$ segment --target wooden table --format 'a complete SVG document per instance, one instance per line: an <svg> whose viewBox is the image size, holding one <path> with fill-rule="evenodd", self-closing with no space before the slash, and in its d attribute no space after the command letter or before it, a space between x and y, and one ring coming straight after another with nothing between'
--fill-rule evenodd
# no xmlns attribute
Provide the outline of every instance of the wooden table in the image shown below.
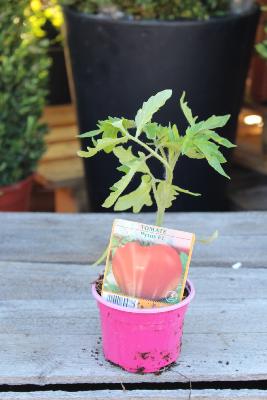
<svg viewBox="0 0 267 400"><path fill-rule="evenodd" d="M90 283L101 269L88 265L97 258L107 243L114 214L91 215L37 214L0 214L0 400L59 400L114 399L153 399L200 400L228 399L251 400L267 399L267 366L267 213L256 212L252 213L216 213L168 214L166 220L166 226L196 232L198 236L208 235L218 228L220 232L219 240L210 245L196 244L190 274L196 288L196 296L187 314L184 332L182 354L175 367L159 375L140 375L127 373L107 363L102 356L98 312L90 292ZM152 223L153 215L126 216ZM232 264L242 263L241 269L233 269Z"/></svg>

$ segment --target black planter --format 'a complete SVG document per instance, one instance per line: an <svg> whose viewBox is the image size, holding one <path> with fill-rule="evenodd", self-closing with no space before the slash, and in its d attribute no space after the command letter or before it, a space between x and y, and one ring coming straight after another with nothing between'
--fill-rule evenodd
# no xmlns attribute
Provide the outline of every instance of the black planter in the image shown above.
<svg viewBox="0 0 267 400"><path fill-rule="evenodd" d="M205 118L213 114L232 114L231 121L224 130L225 136L234 141L238 114L240 109L259 13L259 9L255 6L249 12L206 21L178 21L172 22L115 20L100 18L65 9L68 42L76 94L79 125L80 131L84 132L95 128L97 120L112 116L126 116L132 119L143 101L158 91L169 88L174 90L174 96L158 114L155 119L163 123L176 122L183 129L184 121L178 109L178 100L183 90L187 91L190 106L199 118ZM199 199L181 195L172 210L221 210L226 208L225 193L226 180L211 170L204 160L192 161L182 157L175 172L176 184L204 194ZM101 211L101 204L108 194L108 188L121 176L116 170L116 160L110 155L101 155L85 161L85 167L91 204L94 211Z"/></svg>
<svg viewBox="0 0 267 400"><path fill-rule="evenodd" d="M70 92L69 88L66 68L63 47L59 44L49 47L49 55L52 59L52 63L49 72L48 91L49 89L48 98L48 103L51 105L57 105L70 103L71 99L70 98Z"/></svg>

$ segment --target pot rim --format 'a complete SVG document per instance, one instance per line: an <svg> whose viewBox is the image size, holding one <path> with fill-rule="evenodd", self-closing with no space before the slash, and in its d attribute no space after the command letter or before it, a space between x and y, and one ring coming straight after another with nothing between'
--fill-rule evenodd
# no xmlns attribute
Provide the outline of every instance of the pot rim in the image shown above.
<svg viewBox="0 0 267 400"><path fill-rule="evenodd" d="M96 288L95 289L96 283L92 284L92 294L96 301L108 307L119 311L138 314L152 314L169 312L183 307L188 305L194 297L195 295L195 290L192 282L188 279L187 278L186 285L186 286L189 291L189 295L182 301L174 305L166 307L155 308L149 309L141 309L127 308L110 303L97 293Z"/></svg>
<svg viewBox="0 0 267 400"><path fill-rule="evenodd" d="M32 174L25 178L21 180L11 184L10 185L0 186L0 191L4 191L6 192L11 191L25 185L29 182L32 181L35 175L35 173L32 173Z"/></svg>
<svg viewBox="0 0 267 400"><path fill-rule="evenodd" d="M254 3L249 9L239 13L234 13L230 10L226 15L218 17L211 17L207 20L189 19L181 19L173 21L166 20L152 19L148 20L122 19L114 19L110 17L103 17L96 14L91 14L75 10L67 6L63 7L65 14L79 15L81 18L88 19L94 22L98 22L110 24L116 24L136 26L152 27L163 26L172 27L181 25L190 26L194 25L198 26L206 24L213 24L221 22L228 22L245 18L256 13L260 13L260 8L258 4Z"/></svg>

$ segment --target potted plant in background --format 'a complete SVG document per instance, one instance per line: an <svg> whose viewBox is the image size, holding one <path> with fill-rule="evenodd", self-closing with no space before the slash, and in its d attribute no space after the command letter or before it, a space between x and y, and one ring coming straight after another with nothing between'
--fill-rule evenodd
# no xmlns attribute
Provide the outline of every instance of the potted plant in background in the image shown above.
<svg viewBox="0 0 267 400"><path fill-rule="evenodd" d="M44 150L44 134L47 128L39 122L45 102L45 97L47 93L47 71L50 64L46 51L48 42L41 40L37 40L33 34L24 10L28 7L28 1L20 0L16 2L1 3L0 8L1 31L0 38L0 157L0 211L25 211L29 209L30 194L34 172L38 161Z"/></svg>
<svg viewBox="0 0 267 400"><path fill-rule="evenodd" d="M78 151L79 156L86 158L95 157L99 152L113 153L119 163L118 171L124 175L110 188L110 193L102 206L106 208L114 207L114 211L122 211L131 209L137 214L145 205L149 207L155 202L157 210L155 223L158 228L163 225L165 212L180 194L187 194L195 197L200 195L174 184L174 172L177 162L181 160L183 156L189 159L202 159L217 172L223 176L229 178L222 166L226 161L219 147L231 148L235 146L228 140L216 134L216 129L225 126L229 119L230 115L220 116L214 115L207 119L198 121L187 104L184 92L180 100L180 107L186 121L186 129L179 132L177 124L169 124L165 126L151 121L154 114L170 99L172 94L172 90L164 90L146 101L136 115L134 120L123 118L112 117L98 122L96 130L82 134L81 138L87 137L92 144L85 150ZM193 284L187 281L187 297L181 302L166 308L140 309L129 309L110 303L104 299L93 285L93 294L98 303L101 317L104 355L107 359L132 372L154 372L170 364L176 360L180 352L183 320L188 305L194 294ZM150 167L153 159L164 169L164 173L156 176ZM136 175L138 183L137 188L129 192L129 186ZM166 261L167 255L161 253L160 259ZM146 258L154 252L152 245ZM134 143L138 149L133 150Z"/></svg>
<svg viewBox="0 0 267 400"><path fill-rule="evenodd" d="M165 0L161 1L113 0L61 0L65 7L65 17L69 50L76 94L79 127L81 131L91 130L98 119L102 119L107 115L125 114L132 118L140 100L149 96L151 92L170 86L179 92L184 89L190 94L193 105L199 111L199 115L202 119L209 112L216 114L231 114L232 118L224 134L234 142L237 121L260 9L255 5L239 13L234 13L229 0L212 0L208 1L196 0L183 1ZM200 188L204 195L195 201L182 196L179 203L172 206L171 210L214 210L225 209L225 181L217 178L202 160L197 160L191 164L185 158L174 172L174 181L185 185L188 178L199 192ZM93 159L84 161L92 209L96 211L101 211L101 204L107 193L107 189L117 176L115 159L108 159L105 154L100 154ZM174 100L160 114L160 120L166 123L170 120L175 121L180 117ZM83 147L86 148L88 141L83 139Z"/></svg>
<svg viewBox="0 0 267 400"><path fill-rule="evenodd" d="M70 94L67 76L64 53L62 42L62 36L60 32L63 21L63 17L62 10L57 0L49 0L45 1L37 0L31 0L27 13L34 34L38 39L47 38L49 41L48 54L52 62L49 69L47 102L51 105L64 104L70 103Z"/></svg>

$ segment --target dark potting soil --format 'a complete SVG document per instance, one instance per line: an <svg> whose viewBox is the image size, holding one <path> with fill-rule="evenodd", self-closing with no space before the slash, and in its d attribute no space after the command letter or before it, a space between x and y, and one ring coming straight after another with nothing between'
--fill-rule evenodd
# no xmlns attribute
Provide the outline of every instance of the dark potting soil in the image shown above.
<svg viewBox="0 0 267 400"><path fill-rule="evenodd" d="M97 281L94 281L97 293L101 296L101 293L103 284L104 274L100 274L96 280Z"/></svg>

